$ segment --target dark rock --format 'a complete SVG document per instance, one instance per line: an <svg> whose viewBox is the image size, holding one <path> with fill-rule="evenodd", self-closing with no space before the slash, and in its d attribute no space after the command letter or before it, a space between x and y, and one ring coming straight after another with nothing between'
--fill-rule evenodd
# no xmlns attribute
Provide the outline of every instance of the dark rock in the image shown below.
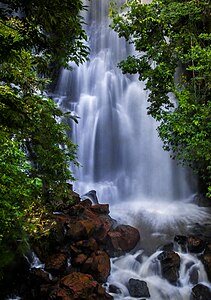
<svg viewBox="0 0 211 300"><path fill-rule="evenodd" d="M84 254L82 253L80 254L73 259L72 261L72 265L75 266L81 266L83 263L84 265L84 263L87 259L88 257Z"/></svg>
<svg viewBox="0 0 211 300"><path fill-rule="evenodd" d="M172 251L165 251L160 254L159 254L157 258L160 260L162 276L166 279L171 283L174 284L178 281L179 277L180 258L178 254Z"/></svg>
<svg viewBox="0 0 211 300"><path fill-rule="evenodd" d="M173 243L169 243L167 244L166 244L160 248L160 250L165 251L173 251L174 247L174 244Z"/></svg>
<svg viewBox="0 0 211 300"><path fill-rule="evenodd" d="M194 236L191 236L187 238L187 247L189 252L196 253L201 253L205 248L205 244L203 240L199 238Z"/></svg>
<svg viewBox="0 0 211 300"><path fill-rule="evenodd" d="M92 253L93 252L97 251L99 246L94 238L91 238L87 240L82 240L78 242L77 241L74 245L78 248L81 249L83 253L88 254Z"/></svg>
<svg viewBox="0 0 211 300"><path fill-rule="evenodd" d="M198 284L192 288L191 300L210 300L211 298L211 292L210 288L202 284Z"/></svg>
<svg viewBox="0 0 211 300"><path fill-rule="evenodd" d="M34 269L31 269L30 276L31 282L35 283L36 284L45 284L45 283L47 284L51 282L49 275L50 274L45 271L41 269L36 268L32 268Z"/></svg>
<svg viewBox="0 0 211 300"><path fill-rule="evenodd" d="M93 204L97 204L99 203L98 200L96 193L96 191L94 190L90 190L90 191L82 195L81 198L82 200L86 199L90 199L91 200Z"/></svg>
<svg viewBox="0 0 211 300"><path fill-rule="evenodd" d="M128 283L128 287L129 293L132 297L144 297L149 298L150 296L149 289L148 291L147 283L144 281L143 281L136 279L131 278Z"/></svg>
<svg viewBox="0 0 211 300"><path fill-rule="evenodd" d="M205 270L206 270L209 281L211 282L211 244L207 244L207 245L204 252L201 256L200 258L201 258L203 265L204 263Z"/></svg>
<svg viewBox="0 0 211 300"><path fill-rule="evenodd" d="M48 300L74 300L74 296L69 294L70 293L66 290L59 287L54 289L50 292L49 298L48 296ZM44 294L44 291L43 292Z"/></svg>
<svg viewBox="0 0 211 300"><path fill-rule="evenodd" d="M137 244L140 238L140 236L139 231L135 228L128 225L119 225L114 229L109 231L108 234L108 240L107 247L109 248L105 249L108 251L109 255L113 256L120 255L124 253L132 250Z"/></svg>
<svg viewBox="0 0 211 300"><path fill-rule="evenodd" d="M174 239L174 241L178 243L179 246L180 244L181 249L183 252L187 252L187 237L182 235L176 235Z"/></svg>
<svg viewBox="0 0 211 300"><path fill-rule="evenodd" d="M189 278L191 284L197 284L199 279L199 276L197 267L193 267L190 272L189 274L190 278L189 276L190 280Z"/></svg>
<svg viewBox="0 0 211 300"><path fill-rule="evenodd" d="M87 208L87 207L91 207L92 205L92 201L89 199L84 199L86 200L81 201L81 205Z"/></svg>
<svg viewBox="0 0 211 300"><path fill-rule="evenodd" d="M71 217L73 216L77 217L81 216L84 212L85 208L82 204L79 204L72 206L67 210L67 214L71 216Z"/></svg>
<svg viewBox="0 0 211 300"><path fill-rule="evenodd" d="M121 289L117 287L116 286L111 284L110 286L109 284L109 292L112 293L117 294L121 294Z"/></svg>
<svg viewBox="0 0 211 300"><path fill-rule="evenodd" d="M90 207L91 211L92 211L98 214L109 214L109 205L107 204L97 204L95 205L94 205Z"/></svg>
<svg viewBox="0 0 211 300"><path fill-rule="evenodd" d="M50 272L55 273L63 272L65 269L67 265L67 257L66 255L62 253L57 253L59 254L55 254L48 257L45 263L45 269Z"/></svg>

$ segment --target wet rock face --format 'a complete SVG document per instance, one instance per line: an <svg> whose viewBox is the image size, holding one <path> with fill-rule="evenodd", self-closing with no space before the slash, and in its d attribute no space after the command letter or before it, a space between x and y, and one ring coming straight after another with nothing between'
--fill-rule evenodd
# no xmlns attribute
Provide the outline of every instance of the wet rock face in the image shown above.
<svg viewBox="0 0 211 300"><path fill-rule="evenodd" d="M108 233L108 237L107 250L109 254L111 257L118 256L124 254L124 253L132 250L137 244L140 239L140 235L138 230L135 228L128 225L119 225L114 229L109 231Z"/></svg>
<svg viewBox="0 0 211 300"><path fill-rule="evenodd" d="M208 244L207 244L204 252L201 256L201 259L204 265L205 269L206 270L209 281L211 282L211 243L210 243Z"/></svg>
<svg viewBox="0 0 211 300"><path fill-rule="evenodd" d="M49 294L48 300L74 300L78 299L83 300L109 300L113 298L108 294L105 291L99 284L97 281L95 281L91 275L78 272L74 272L62 278L56 286L51 288L50 295Z"/></svg>
<svg viewBox="0 0 211 300"><path fill-rule="evenodd" d="M45 270L55 275L60 273L64 271L67 265L67 257L66 255L62 253L58 253L48 257L45 263Z"/></svg>
<svg viewBox="0 0 211 300"><path fill-rule="evenodd" d="M201 239L197 237L191 236L187 238L187 247L189 252L194 253L202 253L200 252L204 251L205 247L205 242Z"/></svg>
<svg viewBox="0 0 211 300"><path fill-rule="evenodd" d="M211 292L210 288L202 284L199 284L195 285L192 289L191 300L210 300L211 298Z"/></svg>
<svg viewBox="0 0 211 300"><path fill-rule="evenodd" d="M142 297L149 298L150 296L149 289L148 291L147 283L144 281L143 281L136 279L131 278L128 283L128 288L130 296L135 297Z"/></svg>
<svg viewBox="0 0 211 300"><path fill-rule="evenodd" d="M175 285L179 278L180 256L176 253L173 251L165 251L160 254L159 254L157 258L160 260L162 276L166 279L171 283Z"/></svg>

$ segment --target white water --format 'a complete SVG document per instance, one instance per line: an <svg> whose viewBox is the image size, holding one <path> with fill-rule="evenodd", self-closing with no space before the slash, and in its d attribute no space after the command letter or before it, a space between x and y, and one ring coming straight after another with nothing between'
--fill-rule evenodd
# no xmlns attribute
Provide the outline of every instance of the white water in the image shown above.
<svg viewBox="0 0 211 300"><path fill-rule="evenodd" d="M119 259L112 259L112 272L108 282L119 287L122 291L121 295L116 295L114 299L135 299L128 296L127 282L131 277L143 279L147 282L152 300L188 300L190 296L191 284L188 278L188 271L184 273L186 262L192 262L199 274L199 281L208 282L201 263L194 257L189 254L180 254L183 260L180 278L180 287L172 286L158 275L157 248L161 245L172 240L175 234L186 234L195 222L202 224L208 220L209 216L206 210L192 203L194 194L197 190L195 178L191 175L189 170L179 167L176 162L170 159L170 154L163 151L161 142L158 137L156 129L157 123L146 113L147 101L147 93L144 89L144 83L137 80L136 76L124 76L117 67L117 63L134 50L115 34L109 27L109 22L107 16L108 1L102 0L93 0L85 2L91 8L83 15L88 25L86 29L90 37L89 44L91 50L90 61L78 67L72 65L74 71L63 70L58 82L55 99L64 110L71 111L76 115L80 117L78 125L73 122L71 138L74 142L79 145L78 158L82 168L72 170L77 180L73 188L82 195L90 190L96 190L100 202L110 203L112 216L121 222L133 225L140 229L141 237L140 247L144 253L144 262L140 263L136 262L135 257L141 253L129 254Z"/></svg>

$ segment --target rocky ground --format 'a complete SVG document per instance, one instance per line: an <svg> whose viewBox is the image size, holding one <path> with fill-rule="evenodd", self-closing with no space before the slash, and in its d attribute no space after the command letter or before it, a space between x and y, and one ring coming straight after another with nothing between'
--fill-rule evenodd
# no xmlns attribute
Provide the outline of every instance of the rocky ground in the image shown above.
<svg viewBox="0 0 211 300"><path fill-rule="evenodd" d="M109 205L105 204L93 204L90 199L81 200L78 194L71 192L73 202L58 212L54 213L51 217L53 221L50 230L50 234L46 237L41 237L32 243L33 251L42 263L42 268L33 267L28 263L33 260L29 255L14 266L9 269L5 287L0 287L20 295L22 300L108 300L113 298L103 287L110 273L110 258L122 255L127 252L131 251L136 245L140 238L139 231L135 228L128 225L119 224L109 216ZM174 242L180 245L184 251L196 254L204 264L209 279L211 282L211 243L205 239L194 236L176 236ZM161 253L158 257L161 265L162 276L172 284L175 285L179 280L180 257L177 253L173 251L173 243L164 246ZM150 294L146 282L131 278L128 283L128 289L131 296L149 298ZM211 299L211 292L208 287L197 283L197 274L191 274L194 287L192 288L192 300L207 300ZM114 286L110 286L109 291L113 293L119 293L119 289Z"/></svg>

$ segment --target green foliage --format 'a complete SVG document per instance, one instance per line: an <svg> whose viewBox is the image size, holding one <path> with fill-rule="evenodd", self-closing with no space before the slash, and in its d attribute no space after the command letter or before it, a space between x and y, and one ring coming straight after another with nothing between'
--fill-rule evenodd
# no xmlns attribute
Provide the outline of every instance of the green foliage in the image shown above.
<svg viewBox="0 0 211 300"><path fill-rule="evenodd" d="M82 28L82 20L78 13L83 9L81 1L63 1L62 6L59 1L11 1L1 1L7 5L0 7L0 104L0 258L0 277L2 276L4 267L13 259L16 252L22 251L29 236L37 233L42 234L47 233L48 213L55 209L55 202L59 199L66 199L69 191L67 181L74 179L70 170L70 164L78 164L76 158L76 145L71 142L66 133L70 129L66 124L65 120L71 117L69 113L63 113L52 100L46 97L45 89L50 82L49 78L45 78L52 66L67 66L69 60L79 63L87 58L87 48L84 44L85 34ZM15 11L20 14L15 16Z"/></svg>
<svg viewBox="0 0 211 300"><path fill-rule="evenodd" d="M67 67L70 60L78 64L82 62L87 58L88 52L88 48L85 44L87 37L85 32L82 27L83 23L83 19L79 13L85 8L83 5L81 0L66 0L62 1L42 0L27 1L19 0L5 0L0 2L7 5L1 9L0 15L5 22L14 12L21 17L21 23L15 24L15 28L20 35L26 37L20 43L22 47L28 50L33 48L35 52L49 57L50 63L49 68L63 66ZM41 68L42 72L46 72L45 68Z"/></svg>
<svg viewBox="0 0 211 300"><path fill-rule="evenodd" d="M211 36L211 24L210 20L211 6L210 2L205 0L200 1L196 0L185 1L173 0L162 0L154 1L150 4L142 4L138 1L132 0L125 3L120 9L113 2L110 9L110 15L112 19L112 26L117 33L133 44L138 54L128 58L120 63L123 72L133 74L138 73L140 80L146 80L146 87L150 92L148 113L161 122L159 133L164 142L164 149L174 151L174 157L191 166L197 171L204 182L208 191L211 185L210 160L210 126L211 66L211 48L210 44ZM173 92L176 97L176 102L169 97Z"/></svg>
<svg viewBox="0 0 211 300"><path fill-rule="evenodd" d="M1 152L0 161L0 192L1 190L0 199L0 251L1 255L0 266L1 264L0 273L1 276L1 268L7 264L13 256L14 244L16 242L20 239L24 239L24 235L22 233L22 227L24 223L24 219L26 214L25 209L30 203L32 200L37 198L41 190L42 182L39 178L29 176L31 168L27 161L25 153L20 148L20 143L7 132L2 126L0 129L0 154Z"/></svg>

